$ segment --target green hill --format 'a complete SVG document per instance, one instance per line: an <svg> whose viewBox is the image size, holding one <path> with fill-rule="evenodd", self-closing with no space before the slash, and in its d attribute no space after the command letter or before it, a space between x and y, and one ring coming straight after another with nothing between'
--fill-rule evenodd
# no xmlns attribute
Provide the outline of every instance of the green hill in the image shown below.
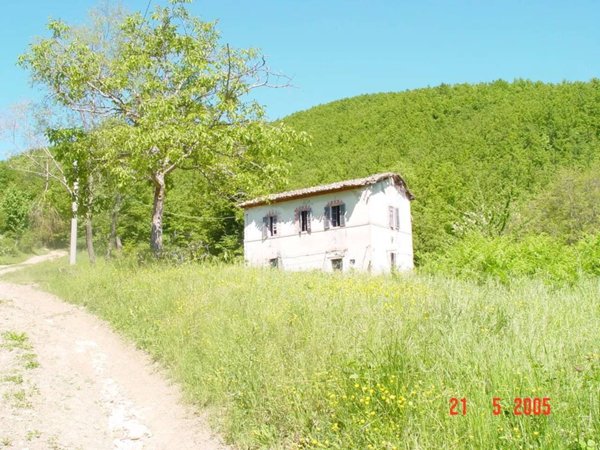
<svg viewBox="0 0 600 450"><path fill-rule="evenodd" d="M402 174L416 198L413 204L413 225L417 258L422 260L472 230L491 236L515 232L514 222L531 208L532 203L553 188L552 181L570 171L576 174L588 171L600 154L600 79L590 81L555 84L518 80L511 83L499 81L488 84L442 86L403 92L366 95L337 101L294 114L282 120L287 124L312 136L312 145L299 149L292 157L290 187L300 187L391 170Z"/></svg>

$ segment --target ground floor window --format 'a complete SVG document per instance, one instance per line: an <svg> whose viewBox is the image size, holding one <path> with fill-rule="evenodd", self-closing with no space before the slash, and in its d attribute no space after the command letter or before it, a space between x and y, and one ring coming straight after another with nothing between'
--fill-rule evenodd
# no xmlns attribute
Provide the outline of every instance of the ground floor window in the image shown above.
<svg viewBox="0 0 600 450"><path fill-rule="evenodd" d="M393 269L397 268L396 267L396 254L395 252L391 252L390 255L390 267Z"/></svg>
<svg viewBox="0 0 600 450"><path fill-rule="evenodd" d="M340 258L336 258L338 259L333 259L331 260L332 268L335 271L342 271L343 269L343 260Z"/></svg>
<svg viewBox="0 0 600 450"><path fill-rule="evenodd" d="M279 258L273 258L269 260L269 263L270 267L274 268L278 268L279 266Z"/></svg>

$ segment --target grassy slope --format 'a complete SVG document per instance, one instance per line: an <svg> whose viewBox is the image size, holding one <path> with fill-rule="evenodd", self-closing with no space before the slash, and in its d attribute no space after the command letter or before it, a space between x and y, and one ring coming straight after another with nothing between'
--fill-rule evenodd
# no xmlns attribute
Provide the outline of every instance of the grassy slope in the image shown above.
<svg viewBox="0 0 600 450"><path fill-rule="evenodd" d="M21 263L33 256L40 255L48 252L48 249L36 249L32 251L27 253L23 253L19 252L15 254L0 255L0 265L4 265L17 264Z"/></svg>
<svg viewBox="0 0 600 450"><path fill-rule="evenodd" d="M455 237L455 230L471 226L474 218L485 235L503 232L507 213L514 213L525 201L544 189L561 168L586 168L600 153L600 80L586 83L545 84L523 81L470 85L442 86L403 92L365 95L333 102L291 115L283 120L286 124L312 135L312 146L299 149L291 156L290 187L306 186L392 170L403 174L416 198L413 204L413 219L417 261L425 260L431 252L436 253Z"/></svg>
<svg viewBox="0 0 600 450"><path fill-rule="evenodd" d="M575 448L600 435L600 337L599 282L590 280L568 290L550 290L541 283L523 282L509 288L491 284L480 286L425 277L385 278L356 275L336 276L319 273L287 273L230 266L147 267L143 268L99 264L95 271L64 266L64 262L40 265L10 277L35 280L68 301L85 305L167 366L196 404L223 409L223 429L228 440L244 448L465 448ZM526 417L512 415L513 397L551 397L552 413L547 417ZM468 415L451 417L447 409L450 397L468 398ZM492 397L502 397L506 412L498 417L492 415Z"/></svg>
<svg viewBox="0 0 600 450"><path fill-rule="evenodd" d="M0 265L4 265L15 264L25 261L30 255L20 254L16 254L18 255L0 255Z"/></svg>

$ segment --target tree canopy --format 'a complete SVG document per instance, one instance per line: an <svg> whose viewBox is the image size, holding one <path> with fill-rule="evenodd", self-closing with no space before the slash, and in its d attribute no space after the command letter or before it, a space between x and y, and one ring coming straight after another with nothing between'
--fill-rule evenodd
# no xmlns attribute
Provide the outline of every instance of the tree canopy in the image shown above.
<svg viewBox="0 0 600 450"><path fill-rule="evenodd" d="M162 225L168 175L181 168L194 170L213 186L214 190L231 194L264 189L278 181L282 166L282 155L299 137L281 124L271 124L265 121L263 108L248 97L252 90L270 85L273 76L260 53L253 49L235 49L221 42L214 23L204 22L190 14L183 0L173 0L169 6L159 7L148 17L138 13L124 15L110 41L81 37L88 36L60 21L50 21L49 26L52 36L34 43L20 59L20 64L29 69L33 80L47 87L57 103L103 125L95 130L104 144L104 160L116 176L150 180L155 188L151 227L151 244L157 254L162 250Z"/></svg>

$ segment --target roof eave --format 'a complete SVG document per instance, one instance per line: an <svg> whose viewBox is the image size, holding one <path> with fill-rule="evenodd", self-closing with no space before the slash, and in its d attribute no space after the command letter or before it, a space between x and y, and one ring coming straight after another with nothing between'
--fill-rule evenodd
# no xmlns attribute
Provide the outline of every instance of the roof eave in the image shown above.
<svg viewBox="0 0 600 450"><path fill-rule="evenodd" d="M393 179L395 184L401 187L410 201L414 200L414 196L409 190L404 180L398 173L386 173L376 174L360 179L347 180L327 185L322 185L323 189L319 190L319 186L311 187L295 191L291 191L268 195L239 203L238 206L244 209L263 205L279 203L296 199L316 196L330 193L355 189L373 185L379 182L389 178ZM342 183L350 183L345 185Z"/></svg>

